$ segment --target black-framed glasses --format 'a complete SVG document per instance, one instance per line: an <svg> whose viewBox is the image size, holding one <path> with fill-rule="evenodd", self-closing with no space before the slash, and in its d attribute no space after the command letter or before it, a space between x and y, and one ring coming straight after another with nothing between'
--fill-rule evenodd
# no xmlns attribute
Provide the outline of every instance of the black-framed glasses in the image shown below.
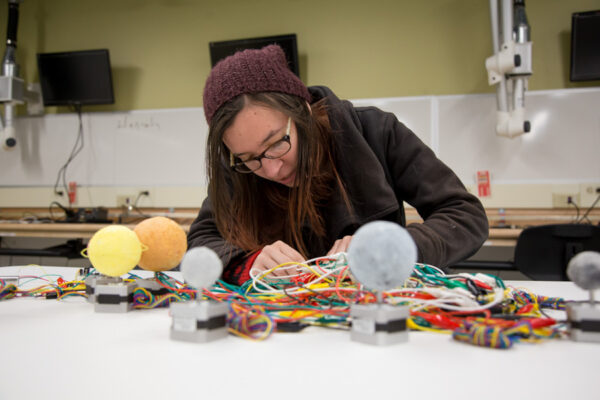
<svg viewBox="0 0 600 400"><path fill-rule="evenodd" d="M290 135L291 121L291 117L288 117L288 119L285 136L270 146L262 153L256 157L253 157L247 160L237 160L230 151L230 167L237 172L242 173L251 173L262 167L262 158L272 159L276 159L281 157L288 153L291 148Z"/></svg>

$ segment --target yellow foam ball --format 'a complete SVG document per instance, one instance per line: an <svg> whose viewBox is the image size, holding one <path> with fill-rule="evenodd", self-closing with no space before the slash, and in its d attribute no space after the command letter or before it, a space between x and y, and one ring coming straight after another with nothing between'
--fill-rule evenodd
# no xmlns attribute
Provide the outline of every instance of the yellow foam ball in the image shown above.
<svg viewBox="0 0 600 400"><path fill-rule="evenodd" d="M135 267L140 259L142 252L142 246L135 232L127 227L122 225L113 225L102 228L96 232L90 240L87 247L87 255L92 265L102 274L115 277L120 276L128 272Z"/></svg>
<svg viewBox="0 0 600 400"><path fill-rule="evenodd" d="M169 270L177 266L183 257L187 249L187 239L186 234L179 224L171 219L160 216L145 219L137 225L134 230L142 244L148 248L143 253L138 264L140 268L152 271L164 271Z"/></svg>

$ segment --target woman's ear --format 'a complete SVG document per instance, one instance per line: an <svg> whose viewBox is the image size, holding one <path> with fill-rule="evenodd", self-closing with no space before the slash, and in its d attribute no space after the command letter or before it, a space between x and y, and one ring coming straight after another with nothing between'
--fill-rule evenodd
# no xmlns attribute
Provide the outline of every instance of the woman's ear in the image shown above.
<svg viewBox="0 0 600 400"><path fill-rule="evenodd" d="M307 107L310 114L312 115L312 110L311 106L307 101L306 103Z"/></svg>

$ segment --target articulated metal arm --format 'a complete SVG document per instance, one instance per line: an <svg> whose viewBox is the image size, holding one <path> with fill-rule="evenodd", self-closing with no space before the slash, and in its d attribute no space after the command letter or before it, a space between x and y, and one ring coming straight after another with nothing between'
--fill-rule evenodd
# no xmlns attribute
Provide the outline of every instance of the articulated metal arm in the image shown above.
<svg viewBox="0 0 600 400"><path fill-rule="evenodd" d="M501 15L499 11L498 0L490 0L490 14L491 18L493 46L495 54L487 59L485 64L488 72L488 81L491 86L497 84L497 118L496 131L499 136L515 137L530 131L530 122L525 119L524 94L527 87L527 82L532 73L532 44L530 40L530 30L525 12L524 0L502 0Z"/></svg>
<svg viewBox="0 0 600 400"><path fill-rule="evenodd" d="M2 63L2 74L0 77L0 103L4 104L4 119L0 114L0 128L1 140L3 148L7 150L13 149L16 145L15 130L13 123L16 113L16 106L27 102L30 114L38 114L43 113L40 91L39 89L35 90L33 85L27 87L24 81L19 76L19 65L17 64L15 55L16 51L18 19L19 15L19 4L22 0L9 0L6 49Z"/></svg>

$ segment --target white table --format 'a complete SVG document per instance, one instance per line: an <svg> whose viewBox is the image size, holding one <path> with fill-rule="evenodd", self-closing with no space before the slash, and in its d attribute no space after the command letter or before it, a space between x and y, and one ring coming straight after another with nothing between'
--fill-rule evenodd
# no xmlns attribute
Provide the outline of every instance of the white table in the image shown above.
<svg viewBox="0 0 600 400"><path fill-rule="evenodd" d="M298 333L276 333L263 342L252 342L232 336L211 343L197 344L169 340L170 319L168 309L138 310L120 314L95 313L92 305L82 298L73 297L61 301L23 298L0 301L0 399L145 399L176 398L183 395L201 399L214 398L240 399L255 398L330 398L373 399L377 398L466 399L598 399L597 382L600 344L579 343L568 340L551 340L538 344L517 343L509 350L488 349L457 342L448 335L410 331L408 343L384 347L376 347L350 341L348 332L312 327ZM568 282L508 282L512 285L526 287L538 294L564 297L571 300L585 299L588 294ZM0 277L17 273L40 275L41 271L35 268L2 267ZM63 273L66 279L73 278L74 268L46 267L44 271Z"/></svg>

